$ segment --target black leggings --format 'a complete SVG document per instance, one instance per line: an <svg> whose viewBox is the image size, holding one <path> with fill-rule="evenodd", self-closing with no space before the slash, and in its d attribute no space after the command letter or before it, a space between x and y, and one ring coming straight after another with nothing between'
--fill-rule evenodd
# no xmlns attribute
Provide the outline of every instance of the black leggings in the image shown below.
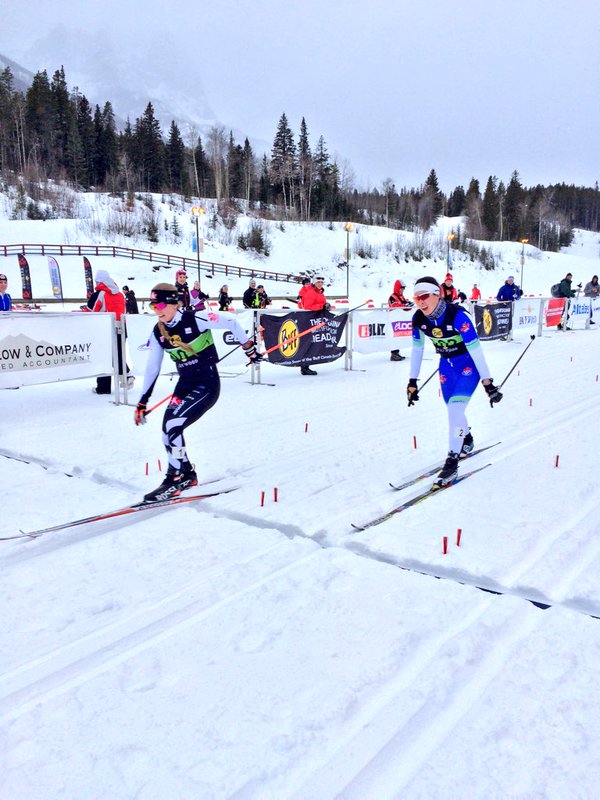
<svg viewBox="0 0 600 800"><path fill-rule="evenodd" d="M207 412L218 400L220 393L220 380L216 368L213 374L207 379L190 389L188 380L184 382L180 380L177 384L164 416L162 428L163 434L163 442L168 455L169 471L178 471L190 469L191 465L187 455L183 431Z"/></svg>

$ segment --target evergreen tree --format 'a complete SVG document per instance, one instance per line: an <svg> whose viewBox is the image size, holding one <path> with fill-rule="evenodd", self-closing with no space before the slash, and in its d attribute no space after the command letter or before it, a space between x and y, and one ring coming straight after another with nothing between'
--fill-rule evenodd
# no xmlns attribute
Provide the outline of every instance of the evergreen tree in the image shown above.
<svg viewBox="0 0 600 800"><path fill-rule="evenodd" d="M72 176L73 172L73 159L78 160L80 157L79 144L76 140L77 136L76 111L70 99L65 74L64 67L61 66L60 70L55 70L50 87L52 100L52 134L53 162Z"/></svg>
<svg viewBox="0 0 600 800"><path fill-rule="evenodd" d="M463 186L459 185L451 192L448 199L447 214L450 217L461 216L464 212L466 195Z"/></svg>
<svg viewBox="0 0 600 800"><path fill-rule="evenodd" d="M281 197L285 212L291 211L294 205L294 188L293 184L296 167L296 150L292 132L289 126L284 112L279 121L271 152L271 177L276 197Z"/></svg>
<svg viewBox="0 0 600 800"><path fill-rule="evenodd" d="M70 148L75 144L76 149L73 149L70 158L71 168L75 170L74 178L76 182L80 183L87 189L94 183L95 175L95 154L96 142L94 122L92 118L90 103L84 95L79 96L74 93L72 99L76 109L76 122L77 134L72 137Z"/></svg>
<svg viewBox="0 0 600 800"><path fill-rule="evenodd" d="M53 169L52 152L52 131L53 127L52 98L48 76L45 70L35 74L31 85L27 91L25 102L25 150L28 163L44 171Z"/></svg>
<svg viewBox="0 0 600 800"><path fill-rule="evenodd" d="M185 168L185 147L178 127L173 119L170 127L168 139L165 150L166 164L168 176L168 181L170 190L182 194L187 195L189 191L189 185Z"/></svg>
<svg viewBox="0 0 600 800"><path fill-rule="evenodd" d="M254 154L248 138L245 138L244 146L241 157L241 163L243 186L243 196L248 206L252 197L253 187L255 180L256 166Z"/></svg>
<svg viewBox="0 0 600 800"><path fill-rule="evenodd" d="M496 186L497 180L495 176L489 176L483 198L482 209L482 220L488 239L498 239L498 200L496 190Z"/></svg>
<svg viewBox="0 0 600 800"><path fill-rule="evenodd" d="M165 148L161 133L159 122L155 119L153 104L149 101L142 117L136 120L134 135L134 164L141 179L142 185L147 192L160 192L164 186L166 169L165 164Z"/></svg>
<svg viewBox="0 0 600 800"><path fill-rule="evenodd" d="M514 170L507 188L504 206L505 229L504 238L508 240L518 240L523 237L522 216L525 194L519 179L518 172Z"/></svg>
<svg viewBox="0 0 600 800"><path fill-rule="evenodd" d="M434 221L436 219L441 215L444 207L444 197L439 188L437 175L434 168L432 169L429 174L425 182L424 189L424 194L430 195L431 207L431 213Z"/></svg>
<svg viewBox="0 0 600 800"><path fill-rule="evenodd" d="M235 143L232 131L230 131L229 141L227 155L227 178L228 194L229 198L239 198L243 196L244 192L243 155L243 151L240 145Z"/></svg>
<svg viewBox="0 0 600 800"><path fill-rule="evenodd" d="M298 193L300 208L300 219L306 220L310 219L311 207L311 199L313 180L313 162L305 118L303 117L301 121L300 132L298 144Z"/></svg>
<svg viewBox="0 0 600 800"><path fill-rule="evenodd" d="M325 217L325 211L330 193L330 186L332 174L332 169L324 137L320 136L317 143L313 159L314 186L313 195L313 199L311 204L314 209L314 213L322 219Z"/></svg>
<svg viewBox="0 0 600 800"><path fill-rule="evenodd" d="M116 176L118 171L119 155L119 138L117 134L113 109L110 102L106 102L102 110L96 105L93 122L94 126L95 147L94 152L94 183L101 186L105 186L109 175ZM125 124L128 132L128 143L133 138L129 121ZM113 186L113 190L117 187Z"/></svg>

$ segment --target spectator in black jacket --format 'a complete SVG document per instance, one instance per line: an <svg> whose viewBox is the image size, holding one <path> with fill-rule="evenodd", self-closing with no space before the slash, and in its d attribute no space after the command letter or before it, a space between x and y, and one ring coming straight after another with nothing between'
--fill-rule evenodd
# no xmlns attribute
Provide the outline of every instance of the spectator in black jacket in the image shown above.
<svg viewBox="0 0 600 800"><path fill-rule="evenodd" d="M243 293L243 304L244 308L254 308L254 298L256 294L256 281L252 278L249 282L249 286L247 290Z"/></svg>
<svg viewBox="0 0 600 800"><path fill-rule="evenodd" d="M221 287L218 298L219 307L219 311L227 311L232 302L230 297L228 294L228 285L226 284Z"/></svg>
<svg viewBox="0 0 600 800"><path fill-rule="evenodd" d="M137 303L137 299L133 290L129 289L130 288L126 285L122 287L123 294L125 295L125 310L127 314L138 314L139 312Z"/></svg>

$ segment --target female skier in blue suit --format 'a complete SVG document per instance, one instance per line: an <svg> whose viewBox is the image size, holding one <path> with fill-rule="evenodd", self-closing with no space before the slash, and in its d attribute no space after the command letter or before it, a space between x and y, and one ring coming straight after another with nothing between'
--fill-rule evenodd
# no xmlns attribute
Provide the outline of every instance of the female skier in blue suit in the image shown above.
<svg viewBox="0 0 600 800"><path fill-rule="evenodd" d="M446 303L440 296L440 286L433 276L419 278L414 288L414 300L418 309L412 317L412 353L407 395L409 408L419 399L417 381L422 363L425 337L430 338L440 358L439 373L442 395L447 405L449 425L449 451L445 464L433 484L433 488L441 488L453 482L457 478L459 457L468 455L473 449L474 443L466 416L466 407L480 379L492 405L500 401L503 395L493 383L472 319L460 305Z"/></svg>

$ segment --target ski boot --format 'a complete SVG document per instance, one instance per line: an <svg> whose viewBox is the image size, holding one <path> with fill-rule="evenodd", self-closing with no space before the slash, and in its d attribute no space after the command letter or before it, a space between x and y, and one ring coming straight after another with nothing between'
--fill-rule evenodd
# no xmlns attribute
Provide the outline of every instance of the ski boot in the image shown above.
<svg viewBox="0 0 600 800"><path fill-rule="evenodd" d="M445 464L432 485L432 489L441 489L453 483L457 476L458 472L458 468L459 454L453 452L449 452Z"/></svg>
<svg viewBox="0 0 600 800"><path fill-rule="evenodd" d="M143 503L150 503L164 501L178 496L181 490L180 485L179 474L175 471L168 471L162 483L154 490L144 495Z"/></svg>
<svg viewBox="0 0 600 800"><path fill-rule="evenodd" d="M181 492L187 489L198 485L197 474L192 464L188 464L187 468L181 470L179 474L178 487Z"/></svg>
<svg viewBox="0 0 600 800"><path fill-rule="evenodd" d="M461 450L459 454L459 458L462 459L469 455L473 451L474 447L474 440L472 435L470 432L464 437Z"/></svg>
<svg viewBox="0 0 600 800"><path fill-rule="evenodd" d="M317 375L318 373L307 365L303 365L302 367L301 365L301 374L304 375Z"/></svg>

